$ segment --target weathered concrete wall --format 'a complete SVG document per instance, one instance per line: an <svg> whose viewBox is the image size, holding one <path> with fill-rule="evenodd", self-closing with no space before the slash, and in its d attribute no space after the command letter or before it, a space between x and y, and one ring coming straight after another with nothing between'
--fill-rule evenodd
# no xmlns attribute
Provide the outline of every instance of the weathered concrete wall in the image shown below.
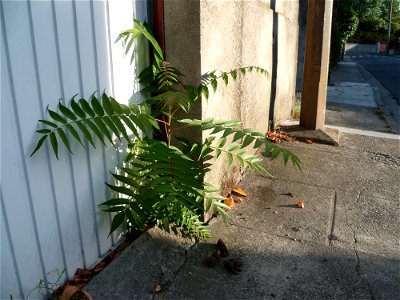
<svg viewBox="0 0 400 300"><path fill-rule="evenodd" d="M200 2L197 0L164 0L164 14L165 38L166 60L170 62L185 75L185 83L196 86L201 83L201 75L203 71L201 68L200 21ZM197 143L201 143L202 139L201 131L196 128L191 128L179 133L180 136L191 140ZM202 107L200 102L190 111L190 116L185 116L185 118L202 119ZM180 125L173 124L175 127ZM177 114L177 118L181 117Z"/></svg>
<svg viewBox="0 0 400 300"><path fill-rule="evenodd" d="M244 66L255 65L267 69L271 76L276 76L275 118L282 121L290 117L295 92L296 72L297 67L298 1L277 1L276 9L279 21L275 25L270 0L234 1L194 0L165 0L165 15L166 47L167 59L183 71L191 83L199 83L201 74L214 70L228 71L232 69ZM268 119L271 100L271 78L268 79L256 72L241 78L225 87L222 81L216 93L211 93L208 101L203 100L195 110L191 117L226 119L240 119L243 123L243 127L252 127L262 132L267 132L269 123ZM207 180L227 191L236 183L240 175L240 169L236 166L229 170L222 156L215 164L212 172L208 174ZM272 55L273 43L273 26L278 26L278 41L279 50L276 74L272 74L273 59Z"/></svg>
<svg viewBox="0 0 400 300"><path fill-rule="evenodd" d="M276 92L274 116L274 123L279 124L286 120L291 118L292 110L293 107L296 87L297 65L298 38L299 30L298 22L299 8L299 1L276 1L276 13L278 14L277 35L278 35L277 42L278 53L277 62L277 69Z"/></svg>
<svg viewBox="0 0 400 300"><path fill-rule="evenodd" d="M203 73L215 69L226 71L243 66L256 65L264 68L271 72L271 60L270 51L272 44L272 35L269 25L272 19L272 14L267 1L206 1L201 1L201 53L202 59L201 64ZM253 127L262 132L267 131L269 106L270 86L269 80L260 74L252 73L239 80L230 83L226 88L222 81L216 93L207 101L203 101L203 118L212 117L218 119L235 119L243 121L243 127ZM224 159L223 155L216 163L213 170L206 179L228 191L229 191L238 180L239 168L235 166L229 171Z"/></svg>

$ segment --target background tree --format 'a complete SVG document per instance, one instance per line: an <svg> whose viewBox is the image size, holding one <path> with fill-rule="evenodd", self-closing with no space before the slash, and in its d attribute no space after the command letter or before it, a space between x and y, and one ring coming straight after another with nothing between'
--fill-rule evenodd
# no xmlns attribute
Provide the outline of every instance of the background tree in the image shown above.
<svg viewBox="0 0 400 300"><path fill-rule="evenodd" d="M341 59L344 52L344 46L346 42L355 32L357 28L359 23L359 19L355 10L354 9L354 0L340 0L342 1L335 0L333 6L333 16L332 25L331 44L330 61L331 67L336 65L339 60Z"/></svg>
<svg viewBox="0 0 400 300"><path fill-rule="evenodd" d="M344 46L347 41L359 43L373 43L386 41L386 37L389 18L390 0L334 0L331 42L331 54L330 61L331 67L337 64L344 54ZM393 0L393 4L391 28L391 45L394 45L396 41L400 36L400 0Z"/></svg>
<svg viewBox="0 0 400 300"><path fill-rule="evenodd" d="M360 43L373 43L386 41L387 30L388 26L390 6L390 0L353 0L353 9L359 19L359 24L356 31L349 41ZM399 0L393 0L392 18L391 25L391 43L393 44L396 38L400 36L400 4Z"/></svg>

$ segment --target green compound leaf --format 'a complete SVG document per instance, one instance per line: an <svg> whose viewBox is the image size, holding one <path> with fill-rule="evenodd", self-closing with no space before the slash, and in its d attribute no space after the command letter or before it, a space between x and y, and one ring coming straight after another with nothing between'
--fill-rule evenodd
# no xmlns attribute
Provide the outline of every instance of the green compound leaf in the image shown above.
<svg viewBox="0 0 400 300"><path fill-rule="evenodd" d="M232 153L228 152L227 151L226 155L228 166L229 167L231 166L233 161L233 157Z"/></svg>
<svg viewBox="0 0 400 300"><path fill-rule="evenodd" d="M59 109L62 114L66 117L74 121L77 119L76 115L68 108L62 104L60 103L59 105Z"/></svg>
<svg viewBox="0 0 400 300"><path fill-rule="evenodd" d="M58 125L54 123L47 120L40 120L38 121L44 124L50 126L54 128L57 128L58 126Z"/></svg>
<svg viewBox="0 0 400 300"><path fill-rule="evenodd" d="M91 100L91 104L93 109L96 114L100 117L104 116L104 111L100 103L97 98L93 96Z"/></svg>
<svg viewBox="0 0 400 300"><path fill-rule="evenodd" d="M125 213L122 211L118 212L113 218L109 235L113 232L119 227L121 226L125 218ZM120 207L123 208L125 207Z"/></svg>
<svg viewBox="0 0 400 300"><path fill-rule="evenodd" d="M57 159L59 159L58 154L58 144L57 139L55 133L51 133L50 136L50 141L55 155Z"/></svg>
<svg viewBox="0 0 400 300"><path fill-rule="evenodd" d="M63 123L67 123L67 120L57 113L49 109L48 110L49 114L52 119L58 122Z"/></svg>
<svg viewBox="0 0 400 300"><path fill-rule="evenodd" d="M88 102L84 99L80 99L79 102L80 105L84 112L85 112L92 117L96 116L95 115L95 114Z"/></svg>
<svg viewBox="0 0 400 300"><path fill-rule="evenodd" d="M104 92L102 95L102 105L105 111L108 115L112 115L114 114L114 110L112 105L108 97Z"/></svg>
<svg viewBox="0 0 400 300"><path fill-rule="evenodd" d="M45 135L41 137L38 142L34 150L31 154L30 156L32 157L41 147L46 139L47 139L48 135Z"/></svg>
<svg viewBox="0 0 400 300"><path fill-rule="evenodd" d="M56 130L58 131L57 132L62 141L70 153L72 154L72 151L67 137L64 131L60 128Z"/></svg>
<svg viewBox="0 0 400 300"><path fill-rule="evenodd" d="M227 73L222 73L222 78L226 86L227 85L228 85L229 82Z"/></svg>
<svg viewBox="0 0 400 300"><path fill-rule="evenodd" d="M92 137L90 133L83 123L80 121L79 120L76 124L85 137L91 145L95 148L96 148Z"/></svg>
<svg viewBox="0 0 400 300"><path fill-rule="evenodd" d="M70 104L73 111L73 112L81 118L85 118L86 116L86 114L85 113L74 99L72 99Z"/></svg>
<svg viewBox="0 0 400 300"><path fill-rule="evenodd" d="M106 206L123 205L129 205L132 200L125 198L113 198L98 205L101 206Z"/></svg>

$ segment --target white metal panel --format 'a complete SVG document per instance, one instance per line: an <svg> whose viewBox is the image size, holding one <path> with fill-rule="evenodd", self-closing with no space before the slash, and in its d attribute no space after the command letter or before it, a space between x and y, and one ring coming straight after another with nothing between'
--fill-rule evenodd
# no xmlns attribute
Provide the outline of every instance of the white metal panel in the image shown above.
<svg viewBox="0 0 400 300"><path fill-rule="evenodd" d="M77 267L92 267L116 242L118 235L108 236L111 218L100 210L98 204L106 200L109 194L103 182L110 180L108 171L112 171L122 156L113 148L102 149L99 142L95 151L91 148L83 149L72 140L73 156L69 155L65 149L60 149L60 160L55 159L48 145L33 157L29 157L37 140L34 130L38 129L37 120L46 118L46 107L55 108L59 100L67 103L70 97L78 93L80 97L89 97L95 90L98 97L104 89L125 103L132 96L135 68L129 65L129 58L124 57L121 45L114 42L119 32L132 26L132 17L136 11L141 20L146 19L146 1L97 1L93 0L77 1L0 1L1 31L1 173L0 181L1 219L1 299L7 299L12 295L14 299L25 298L41 279L46 279L47 273L58 269L65 270L68 277L72 276ZM29 297L33 299L41 297L35 290ZM140 64L146 61L145 57L140 56Z"/></svg>

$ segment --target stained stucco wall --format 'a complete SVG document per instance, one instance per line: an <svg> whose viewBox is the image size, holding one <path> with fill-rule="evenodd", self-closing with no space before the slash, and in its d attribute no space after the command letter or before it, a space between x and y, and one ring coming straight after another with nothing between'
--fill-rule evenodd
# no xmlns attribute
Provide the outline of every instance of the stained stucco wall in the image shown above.
<svg viewBox="0 0 400 300"><path fill-rule="evenodd" d="M271 74L271 58L269 54L272 44L272 33L269 27L272 20L272 12L269 7L268 1L201 1L201 68L203 73L215 69L226 71L243 66L255 65L267 69ZM270 81L262 75L255 73L251 73L241 79L230 83L226 88L222 83L218 88L217 92L207 101L203 100L202 111L203 118L212 117L218 119L233 119L242 120L244 128L249 127L255 128L262 132L267 131L268 121L270 89ZM227 192L236 184L240 173L238 165L229 171L223 156L216 163L213 170L206 179L219 186Z"/></svg>
<svg viewBox="0 0 400 300"><path fill-rule="evenodd" d="M244 66L255 65L267 69L270 75L269 80L256 72L229 84L226 88L221 82L216 93L211 93L208 101L203 100L193 111L191 117L202 118L212 117L218 119L240 119L243 123L243 127L252 127L262 132L267 132L269 123L269 113L271 101L271 76L277 76L276 95L274 114L276 119L282 120L290 117L295 90L297 63L297 21L298 1L276 1L277 4L272 6L269 0L235 1L193 0L165 0L164 4L165 14L165 33L166 55L167 59L183 71L190 83L195 84L200 82L201 74L214 70L228 71L232 69ZM208 174L207 180L227 191L236 183L240 175L240 169L236 166L228 172L225 161L223 157L214 164L213 171ZM279 47L277 66L276 72L273 72L273 26L279 26L277 40ZM276 7L276 13L279 21L274 23L274 12L271 8ZM193 137L193 131L189 136Z"/></svg>
<svg viewBox="0 0 400 300"><path fill-rule="evenodd" d="M297 64L298 37L299 31L298 21L299 11L299 1L276 1L277 25L277 50L277 69L276 92L274 116L275 123L279 124L286 120L291 118L292 111L294 100L296 84Z"/></svg>

